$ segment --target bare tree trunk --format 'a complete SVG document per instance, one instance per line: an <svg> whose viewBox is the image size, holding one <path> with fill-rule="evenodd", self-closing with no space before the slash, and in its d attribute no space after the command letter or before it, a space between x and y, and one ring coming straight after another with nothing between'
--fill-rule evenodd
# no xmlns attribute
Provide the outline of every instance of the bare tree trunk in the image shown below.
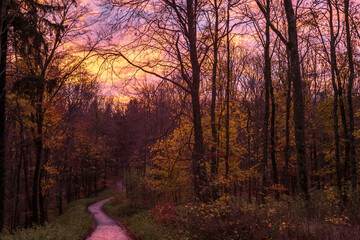
<svg viewBox="0 0 360 240"><path fill-rule="evenodd" d="M333 115L333 126L334 136L335 154L336 176L338 190L341 196L342 194L341 172L340 159L340 141L339 132L338 127L339 129L338 116L338 102L339 102L338 98L339 94L335 78L336 70L337 66L336 61L336 57L335 38L333 24L333 14L331 2L332 1L328 0L329 13L330 37L330 46L331 68L331 79L334 92Z"/></svg>
<svg viewBox="0 0 360 240"><path fill-rule="evenodd" d="M64 180L63 176L58 176L58 191L57 195L58 205L58 213L60 216L63 212L63 181L64 183L63 178Z"/></svg>
<svg viewBox="0 0 360 240"><path fill-rule="evenodd" d="M318 124L314 124L313 126L312 133L312 148L311 146L312 151L311 156L312 162L314 167L310 169L313 171L313 170L317 173L318 169L317 145L317 134ZM316 49L314 53L315 54L314 59L314 70L313 68L314 74L314 87L313 108L313 115L315 120L317 116L316 112L317 113L316 109L318 102L317 103L318 94L317 96L318 91L318 87L317 80L318 82L317 74L318 76L317 69L317 57L318 53ZM315 180L317 189L320 189L320 179L318 174L313 177L311 180L311 183L313 178L314 182Z"/></svg>
<svg viewBox="0 0 360 240"><path fill-rule="evenodd" d="M105 162L104 171L104 175L102 184L102 188L103 190L106 189L107 183L107 166L108 168L107 163L107 159Z"/></svg>
<svg viewBox="0 0 360 240"><path fill-rule="evenodd" d="M211 157L211 172L213 176L217 174L218 173L217 164L217 139L216 118L215 110L216 106L216 96L217 92L216 81L217 76L218 54L218 49L219 45L218 40L219 22L218 9L218 5L217 0L214 0L215 23L214 36L213 51L213 55L214 59L212 73L212 89L211 110L211 122L212 136Z"/></svg>
<svg viewBox="0 0 360 240"><path fill-rule="evenodd" d="M24 174L24 181L25 187L26 201L28 205L28 211L31 211L32 207L30 192L29 185L28 167L28 158L29 154L24 154L24 162L23 166ZM29 226L32 220L30 216L26 212L26 226Z"/></svg>
<svg viewBox="0 0 360 240"><path fill-rule="evenodd" d="M346 34L347 55L348 57L349 70L348 87L347 96L349 112L349 140L350 156L349 160L351 165L351 178L352 188L355 189L357 184L357 166L355 157L355 153L354 124L354 113L352 99L354 79L354 68L353 53L351 43L351 32L349 20L349 0L344 0L344 6L345 4L344 12L345 16Z"/></svg>
<svg viewBox="0 0 360 240"><path fill-rule="evenodd" d="M97 190L98 192L97 187L97 171L95 170L93 178L93 186L95 194L96 197L97 195Z"/></svg>
<svg viewBox="0 0 360 240"><path fill-rule="evenodd" d="M343 89L341 81L340 73L338 68L336 58L335 61L335 69L337 81L338 89L338 96L339 96L338 100L340 107L340 113L342 122L343 130L343 134L345 142L345 149L344 170L344 175L345 181L349 181L349 170L350 154L350 150L349 133L347 120L345 106L344 102Z"/></svg>
<svg viewBox="0 0 360 240"><path fill-rule="evenodd" d="M247 156L249 160L251 160L251 133L250 129L251 121L251 113L249 103L247 105L247 120L246 124L247 142ZM253 184L253 188L255 188L253 181L252 180L251 182L252 178L249 178L249 194L248 198L250 202L251 200L251 187ZM263 197L264 197L264 195L260 196ZM252 161L248 161L250 162ZM254 194L254 191L253 192Z"/></svg>
<svg viewBox="0 0 360 240"><path fill-rule="evenodd" d="M263 144L262 169L262 197L263 201L266 194L266 190L268 183L267 184L268 152L268 146L269 118L270 110L269 112L270 98L270 93L271 71L270 46L270 29L269 22L267 19L265 34L264 57L265 60L264 65L264 80L265 88L264 86L265 94L265 109L263 127L262 131L263 133ZM267 16L270 11L270 2L271 1L267 0L266 11ZM265 17L268 19L268 16Z"/></svg>
<svg viewBox="0 0 360 240"><path fill-rule="evenodd" d="M46 181L46 175L45 169L42 165L40 172L39 189L39 197L40 215L40 223L43 224L47 221L47 216L46 197L46 190L44 191L42 190L42 186L41 184L43 178L44 180L44 177ZM50 160L50 148L46 147L44 149L44 165L48 163Z"/></svg>
<svg viewBox="0 0 360 240"><path fill-rule="evenodd" d="M287 18L288 28L288 44L290 55L290 74L293 81L294 112L295 132L296 151L296 155L298 171L298 181L299 189L306 199L309 199L308 187L308 183L306 163L306 156L305 133L305 118L304 105L302 81L299 53L298 50L297 28L296 23L296 18L291 0L284 0L285 13Z"/></svg>
<svg viewBox="0 0 360 240"><path fill-rule="evenodd" d="M72 172L72 168L68 167L67 166L68 171L67 169L66 184L66 199L67 203L70 203L72 199L72 191L71 186ZM77 183L77 179L76 181L73 182Z"/></svg>
<svg viewBox="0 0 360 240"><path fill-rule="evenodd" d="M230 26L229 27L230 21L230 10L231 2L230 0L228 1L227 12L227 18L226 22L227 28L227 57L227 69L226 96L226 100L225 98L226 104L226 114L225 118L226 138L226 143L225 164L225 177L228 178L229 172L229 164L230 144L229 120L230 116L230 73L231 69L230 68L230 40L229 36Z"/></svg>
<svg viewBox="0 0 360 240"><path fill-rule="evenodd" d="M40 85L41 84L39 91L39 97L36 108L37 131L36 140L35 138L36 156L36 162L34 175L33 186L32 207L33 205L33 223L37 224L38 222L39 224L38 205L38 200L40 184L40 178L41 164L43 149L43 122L44 118L43 113L43 108L42 103L43 105L44 81L44 77L43 79L42 77Z"/></svg>
<svg viewBox="0 0 360 240"><path fill-rule="evenodd" d="M291 179L289 174L289 170L290 150L290 121L291 101L291 97L292 83L290 73L290 62L289 57L288 57L288 61L287 80L287 85L286 106L286 119L285 134L285 138L284 157L285 161L284 170L284 177L285 185L288 190L288 193L290 193L291 183ZM288 52L288 56L290 56L289 52Z"/></svg>
<svg viewBox="0 0 360 240"><path fill-rule="evenodd" d="M24 154L22 145L21 144L20 149L19 160L17 172L16 181L16 193L15 197L14 216L14 221L13 228L16 229L19 224L19 208L21 184L20 185L21 179L21 169L22 165L23 157ZM20 130L21 133L19 134L23 135L22 130ZM23 142L22 140L20 141ZM20 137L22 138L22 136Z"/></svg>
<svg viewBox="0 0 360 240"><path fill-rule="evenodd" d="M210 196L209 197L208 181L206 169L206 163L204 158L205 152L204 144L203 139L203 132L201 122L201 117L199 97L198 93L193 92L192 95L193 114L194 122L194 132L195 140L193 156L193 160L194 184L195 190L198 197L203 201L208 201Z"/></svg>
<svg viewBox="0 0 360 240"><path fill-rule="evenodd" d="M271 111L270 130L270 151L272 166L272 175L274 185L279 183L277 167L276 159L275 140L275 126L276 108L274 92L272 81L270 78L270 89L271 107Z"/></svg>
<svg viewBox="0 0 360 240"><path fill-rule="evenodd" d="M0 6L0 31L0 67L0 233L4 227L5 215L4 211L5 195L5 169L6 147L5 122L6 118L6 72L7 50L7 40L8 36L7 19L7 0L2 0Z"/></svg>
<svg viewBox="0 0 360 240"><path fill-rule="evenodd" d="M41 169L40 173L39 184L39 189L38 193L39 195L39 199L40 217L40 224L44 224L46 220L45 205L45 196L44 196L41 184L41 180L44 176L44 169Z"/></svg>
<svg viewBox="0 0 360 240"><path fill-rule="evenodd" d="M206 168L205 155L205 149L203 135L203 130L201 120L201 111L199 91L200 83L200 66L198 58L197 45L197 34L196 27L197 17L196 13L197 5L197 1L188 0L187 3L188 37L190 49L190 58L192 70L192 79L191 94L193 113L194 135L195 142L194 146L193 155L193 162L194 184L195 191L197 195L201 200L205 202L209 200L210 196L209 191L208 180Z"/></svg>

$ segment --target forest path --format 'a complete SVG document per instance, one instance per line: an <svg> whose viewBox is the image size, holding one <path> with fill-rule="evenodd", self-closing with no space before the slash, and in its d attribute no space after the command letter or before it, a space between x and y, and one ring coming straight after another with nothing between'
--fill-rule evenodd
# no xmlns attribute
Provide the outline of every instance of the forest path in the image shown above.
<svg viewBox="0 0 360 240"><path fill-rule="evenodd" d="M109 216L104 212L102 208L104 204L108 202L112 198L109 198L102 200L93 204L88 207L88 209L94 216L96 223L96 227L92 234L86 239L88 240L131 240L131 238L127 236L127 235L123 229Z"/></svg>

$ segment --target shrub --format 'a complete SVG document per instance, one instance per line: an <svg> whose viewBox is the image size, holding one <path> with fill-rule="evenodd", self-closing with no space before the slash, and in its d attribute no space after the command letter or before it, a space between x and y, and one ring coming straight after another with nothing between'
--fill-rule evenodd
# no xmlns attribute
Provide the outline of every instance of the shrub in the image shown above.
<svg viewBox="0 0 360 240"><path fill-rule="evenodd" d="M173 221L177 215L177 212L174 204L168 203L158 203L153 209L149 211L148 212L154 216L157 222L165 224Z"/></svg>

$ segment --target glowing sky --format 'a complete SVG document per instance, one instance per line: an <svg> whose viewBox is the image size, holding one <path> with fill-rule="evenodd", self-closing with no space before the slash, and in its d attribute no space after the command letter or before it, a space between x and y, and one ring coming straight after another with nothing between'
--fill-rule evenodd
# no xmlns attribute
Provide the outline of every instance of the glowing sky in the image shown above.
<svg viewBox="0 0 360 240"><path fill-rule="evenodd" d="M105 61L100 57L94 57L86 63L91 74L97 75L102 90L102 94L112 96L121 102L127 102L132 95L136 95L136 88L143 85L144 81L148 81L152 82L157 80L157 78L140 70L130 66L123 58L119 57L118 58ZM137 52L127 52L125 56L131 60L141 60L143 61L152 62L154 58L159 58L159 54L151 53L153 52L141 51L141 56L139 56ZM117 38L116 34L112 39L102 39L100 46L108 47L107 44L109 45L114 44L114 40L118 42L118 46L125 45L133 40L127 36L122 36ZM82 0L82 3L87 5L91 10L91 14L95 15L95 16L103 12L100 6L100 0ZM237 36L233 39L233 43L244 45L248 48L254 48L254 38L247 36ZM92 26L92 31L105 32L109 26L107 26L107 21L112 19L105 19L99 22L98 22ZM98 37L96 34L93 35Z"/></svg>

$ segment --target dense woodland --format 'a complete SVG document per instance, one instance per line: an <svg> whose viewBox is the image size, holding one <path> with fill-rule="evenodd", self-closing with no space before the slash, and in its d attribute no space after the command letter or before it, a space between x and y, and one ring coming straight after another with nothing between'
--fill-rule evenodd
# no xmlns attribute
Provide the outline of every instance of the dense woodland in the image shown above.
<svg viewBox="0 0 360 240"><path fill-rule="evenodd" d="M107 0L84 2L73 0L2 0L1 4L0 125L0 228L10 230L44 223L63 211L63 205L79 198L87 197L105 188L111 180L122 177L127 189L127 196L133 204L154 204L168 202L178 205L190 203L211 204L220 208L219 201L235 208L234 203L244 201L260 204L287 199L301 199L305 210L311 204L325 202L337 213L330 215L347 226L359 224L360 219L358 182L360 101L359 90L360 64L360 2L356 0L152 0ZM105 75L116 85L128 90L127 101L106 93L103 82ZM234 232L234 227L226 225L223 229ZM331 222L325 212L323 216Z"/></svg>

